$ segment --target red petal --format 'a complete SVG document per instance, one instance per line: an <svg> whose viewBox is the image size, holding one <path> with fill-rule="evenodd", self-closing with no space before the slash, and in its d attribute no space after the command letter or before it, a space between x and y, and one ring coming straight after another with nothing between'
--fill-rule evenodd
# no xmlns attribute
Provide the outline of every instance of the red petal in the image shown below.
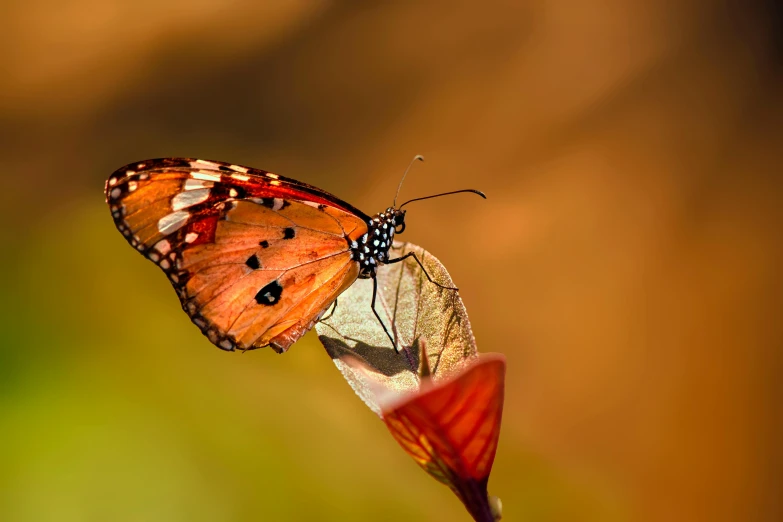
<svg viewBox="0 0 783 522"><path fill-rule="evenodd" d="M451 380L437 384L384 412L383 418L393 436L413 459L436 479L448 485L459 497L477 520L493 520L489 510L486 487L496 451L500 428L504 393L505 358L498 355L482 356L481 358Z"/></svg>

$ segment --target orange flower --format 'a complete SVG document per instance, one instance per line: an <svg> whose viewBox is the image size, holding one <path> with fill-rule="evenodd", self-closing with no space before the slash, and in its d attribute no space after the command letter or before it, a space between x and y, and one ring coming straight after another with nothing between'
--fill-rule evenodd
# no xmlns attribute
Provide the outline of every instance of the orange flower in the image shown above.
<svg viewBox="0 0 783 522"><path fill-rule="evenodd" d="M499 520L499 500L491 505L487 490L487 483L495 455L499 436L504 396L505 358L500 355L485 355L452 378L435 384L428 379L423 381L419 391L405 396L395 404L383 407L382 416L390 432L407 453L429 474L452 489L477 522Z"/></svg>

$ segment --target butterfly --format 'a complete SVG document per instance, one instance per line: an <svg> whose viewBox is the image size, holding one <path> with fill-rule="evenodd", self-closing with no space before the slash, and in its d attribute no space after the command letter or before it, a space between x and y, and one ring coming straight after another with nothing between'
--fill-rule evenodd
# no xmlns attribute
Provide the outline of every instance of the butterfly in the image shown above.
<svg viewBox="0 0 783 522"><path fill-rule="evenodd" d="M281 354L313 327L339 295L359 278L374 280L371 307L396 351L398 346L374 308L377 291L376 271L380 265L399 262L412 255L432 283L451 290L432 280L413 252L398 258L389 257L395 235L405 231L405 205L413 201L460 192L484 193L471 189L418 198L390 207L372 217L331 194L316 187L263 170L221 162L187 158L159 158L133 163L116 170L105 183L105 196L115 224L130 245L163 270L176 291L184 311L211 342L223 350L246 350L268 346Z"/></svg>

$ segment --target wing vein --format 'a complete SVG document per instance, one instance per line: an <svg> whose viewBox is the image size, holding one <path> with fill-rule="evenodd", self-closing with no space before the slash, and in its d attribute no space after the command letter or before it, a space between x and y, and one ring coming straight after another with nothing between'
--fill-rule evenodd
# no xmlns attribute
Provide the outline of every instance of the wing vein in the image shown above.
<svg viewBox="0 0 783 522"><path fill-rule="evenodd" d="M306 300L321 288L321 285L311 291L301 299L296 302L291 304L280 316L284 317L294 308L299 304ZM354 260L350 259L338 270L338 274L342 269ZM254 342L248 343L251 345L259 338L257 337L252 341ZM328 280L331 281L337 274ZM327 258L322 258L325 259Z"/></svg>
<svg viewBox="0 0 783 522"><path fill-rule="evenodd" d="M293 227L318 233L326 235L330 235L336 237L344 237L344 235L330 232L319 229L315 229L310 227L299 225L294 222L289 218L285 216L280 216L290 221ZM240 224L248 226L257 227L264 227L284 229L289 227L287 227L276 225L261 225L257 223L253 223L244 221L231 220L227 220L226 222Z"/></svg>
<svg viewBox="0 0 783 522"><path fill-rule="evenodd" d="M248 276L254 273L254 270L245 274L226 286L208 300L199 306L198 310L201 310L218 297L233 287ZM281 273L279 277L283 277L288 271L304 266L345 253L348 250L343 250L338 252L310 261L284 269L280 269ZM202 289L190 299L195 299L205 289ZM236 263L227 263L231 265ZM212 266L218 266L217 264Z"/></svg>

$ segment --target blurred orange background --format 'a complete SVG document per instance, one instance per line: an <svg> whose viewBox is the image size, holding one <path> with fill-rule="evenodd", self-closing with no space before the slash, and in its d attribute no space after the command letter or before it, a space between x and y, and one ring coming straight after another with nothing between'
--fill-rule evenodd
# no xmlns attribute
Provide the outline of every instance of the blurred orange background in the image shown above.
<svg viewBox="0 0 783 522"><path fill-rule="evenodd" d="M403 199L467 187L483 189L490 199L456 196L411 205L404 239L424 246L448 267L464 298L481 351L504 353L509 358L504 426L489 490L503 499L505 520L566 521L777 521L783 519L783 351L782 216L783 118L781 11L777 2L710 1L476 2L181 1L5 1L0 39L0 151L5 172L0 177L0 328L0 520L12 521L469 520L458 501L411 462L341 378L312 333L281 357L266 349L242 355L218 351L191 325L159 270L125 245L103 201L103 181L114 169L132 161L164 156L194 156L263 168L322 187L373 214L390 204L402 171L414 154L424 154L403 187Z"/></svg>

